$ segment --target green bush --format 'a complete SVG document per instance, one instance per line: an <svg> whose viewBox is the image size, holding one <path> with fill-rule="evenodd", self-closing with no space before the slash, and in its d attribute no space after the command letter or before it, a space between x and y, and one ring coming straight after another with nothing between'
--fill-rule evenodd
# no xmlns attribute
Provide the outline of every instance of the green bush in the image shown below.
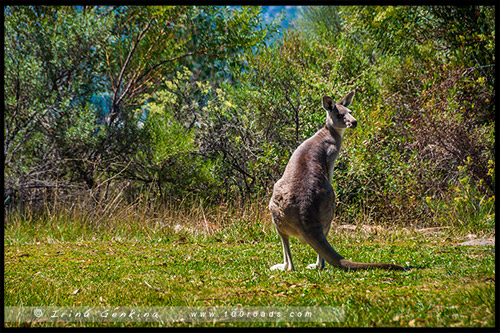
<svg viewBox="0 0 500 333"><path fill-rule="evenodd" d="M480 189L483 184L481 179L478 184L472 182L471 177L467 171L471 164L471 159L467 158L464 166L458 167L459 171L459 182L450 184L448 192L439 197L426 197L426 202L431 209L433 214L433 219L440 225L455 227L460 231L465 230L475 230L486 234L495 230L495 196L486 194ZM488 162L489 169L488 173L493 177L495 168L493 159Z"/></svg>
<svg viewBox="0 0 500 333"><path fill-rule="evenodd" d="M62 180L66 185L87 189L94 198L107 197L108 189L127 192L132 200L144 192L167 201L194 197L213 203L249 200L267 201L295 148L325 124L325 113L320 103L323 94L339 99L352 89L357 90L351 109L360 126L346 133L333 178L338 203L337 214L340 223L375 223L389 225L438 225L449 223L467 228L475 224L491 230L495 189L494 169L495 149L495 29L494 6L335 6L307 8L281 35L270 42L278 23L265 24L259 7L119 7L116 11L99 8L6 7L6 21L6 197L10 198L16 187L36 186L56 188ZM89 102L93 92L104 93L110 96L110 105L98 110Z"/></svg>

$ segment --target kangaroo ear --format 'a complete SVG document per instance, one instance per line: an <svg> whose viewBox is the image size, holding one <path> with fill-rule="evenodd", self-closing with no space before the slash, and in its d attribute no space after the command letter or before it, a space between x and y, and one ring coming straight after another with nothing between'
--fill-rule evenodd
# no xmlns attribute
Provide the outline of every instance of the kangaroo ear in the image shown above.
<svg viewBox="0 0 500 333"><path fill-rule="evenodd" d="M344 105L342 106L348 107L351 103L355 93L355 90L353 90L350 92L340 100L337 104Z"/></svg>
<svg viewBox="0 0 500 333"><path fill-rule="evenodd" d="M322 97L322 104L323 108L327 111L329 111L333 110L335 104L333 98L330 97L326 95Z"/></svg>

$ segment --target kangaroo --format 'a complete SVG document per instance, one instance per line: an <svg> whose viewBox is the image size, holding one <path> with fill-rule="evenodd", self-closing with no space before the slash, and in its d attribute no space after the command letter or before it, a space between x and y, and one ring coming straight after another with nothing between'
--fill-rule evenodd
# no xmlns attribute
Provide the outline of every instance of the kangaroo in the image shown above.
<svg viewBox="0 0 500 333"><path fill-rule="evenodd" d="M308 269L323 269L326 261L333 266L346 270L354 270L374 268L379 268L391 270L404 270L404 268L393 264L373 263L361 263L349 261L336 252L328 242L326 237L330 228L335 208L335 196L331 183L334 165L340 150L344 131L348 128L354 129L357 125L357 121L352 115L348 107L352 101L355 91L351 91L336 104L330 96L323 96L322 105L326 112L326 125L298 147L292 155L285 169L283 176L275 183L272 196L268 207L272 215L272 220L282 241L284 263L272 266L270 270L294 270L289 243L289 236L297 237L301 242L310 245L318 254L316 263L308 265Z"/></svg>

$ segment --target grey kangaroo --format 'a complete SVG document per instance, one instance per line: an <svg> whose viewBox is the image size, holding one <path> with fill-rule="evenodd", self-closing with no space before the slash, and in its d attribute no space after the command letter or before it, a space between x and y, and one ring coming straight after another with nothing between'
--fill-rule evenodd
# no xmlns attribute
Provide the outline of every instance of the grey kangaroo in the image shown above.
<svg viewBox="0 0 500 333"><path fill-rule="evenodd" d="M346 128L353 128L357 127L357 121L352 115L348 107L351 103L355 92L351 91L337 103L329 96L323 96L322 105L326 112L326 125L298 147L292 155L286 167L283 175L275 184L269 206L276 229L282 240L284 263L272 266L271 270L294 270L290 251L289 236L297 237L302 243L308 243L318 254L316 263L308 265L308 269L323 269L325 260L331 265L346 270L355 270L373 268L379 268L391 270L404 270L404 268L393 264L375 263L360 263L347 260L337 253L328 242L326 236L330 229L335 207L335 196L331 183L334 165L341 147L343 134Z"/></svg>

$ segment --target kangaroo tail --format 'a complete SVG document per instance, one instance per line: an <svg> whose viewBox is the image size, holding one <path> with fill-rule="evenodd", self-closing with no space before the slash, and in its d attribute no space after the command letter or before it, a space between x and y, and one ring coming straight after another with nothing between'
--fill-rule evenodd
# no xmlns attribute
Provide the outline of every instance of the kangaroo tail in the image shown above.
<svg viewBox="0 0 500 333"><path fill-rule="evenodd" d="M332 246L328 242L324 234L320 231L316 232L308 233L308 235L304 234L302 235L305 241L327 262L333 266L340 268L347 271L352 270L358 270L376 268L391 270L405 271L403 267L391 264L379 263L362 263L350 261L344 258L334 250Z"/></svg>

